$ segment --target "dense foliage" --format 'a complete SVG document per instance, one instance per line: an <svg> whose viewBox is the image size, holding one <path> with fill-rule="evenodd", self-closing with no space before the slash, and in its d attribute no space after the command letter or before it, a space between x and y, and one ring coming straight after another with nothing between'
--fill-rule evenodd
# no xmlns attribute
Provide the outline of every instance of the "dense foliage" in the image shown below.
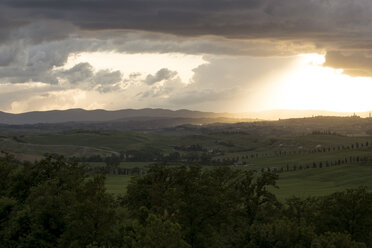
<svg viewBox="0 0 372 248"><path fill-rule="evenodd" d="M87 176L85 168L74 163L67 162L61 158L49 158L33 163L19 163L9 156L0 159L0 247L7 247L147 247L193 247L197 248L212 247L267 247L326 248L330 247L353 248L372 247L372 194L367 192L365 188L352 189L324 197L316 197L304 199L292 198L283 203L279 202L269 188L276 186L277 176L273 174L239 170L228 167L220 167L208 170L200 167L175 167L153 166L145 175L133 178L125 195L115 197L105 192L104 175Z"/></svg>

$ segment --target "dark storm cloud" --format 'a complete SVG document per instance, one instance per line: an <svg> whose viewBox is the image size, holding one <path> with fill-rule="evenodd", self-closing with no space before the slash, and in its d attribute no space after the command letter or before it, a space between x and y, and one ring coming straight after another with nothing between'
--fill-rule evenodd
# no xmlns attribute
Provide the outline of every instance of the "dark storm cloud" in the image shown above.
<svg viewBox="0 0 372 248"><path fill-rule="evenodd" d="M75 26L68 22L54 21L53 20L47 22L39 21L31 23L30 24L20 28L17 31L12 33L10 37L13 40L19 40L21 39L26 41L30 44L39 44L45 42L58 40L62 40L70 36L69 35L77 30Z"/></svg>
<svg viewBox="0 0 372 248"><path fill-rule="evenodd" d="M16 0L6 1L0 1L4 7L10 8L14 15L19 10L22 16L16 15L14 20L23 21L37 20L42 18L69 21L84 29L113 29L117 28L147 30L190 35L204 35L208 34L221 35L229 37L243 37L256 38L258 34L262 37L295 37L299 34L306 36L323 36L332 37L342 31L355 31L355 27L359 28L370 24L371 18L371 2L367 0L249 0L122 0L57 0L51 1L29 0Z"/></svg>
<svg viewBox="0 0 372 248"><path fill-rule="evenodd" d="M125 29L141 30L193 37L211 35L234 39L235 45L226 46L215 43L210 46L202 43L193 44L192 49L182 42L183 47L178 45L168 46L164 45L160 42L156 45L159 52L163 52L180 49L180 51L215 53L225 53L238 54L245 54L254 53L255 47L246 51L243 40L261 40L290 43L294 44L294 50L301 44L313 44L316 50L331 51L336 51L341 54L348 53L348 58L355 62L347 64L355 72L368 70L367 74L371 74L372 70L368 69L370 60L364 55L371 52L372 36L372 1L368 0L129 0L5 0L0 0L0 43L20 39L35 44L53 40L65 39L79 30L80 33L87 30L102 31ZM112 37L111 50L129 49L129 51L139 50L144 47L148 49L148 44L143 43L138 45L127 43L123 47L120 39L116 39ZM326 64L333 67L338 67L344 58L330 53ZM7 53L0 56L0 66L15 62ZM266 52L262 49L253 55L281 55L277 48ZM53 25L42 26L43 22L49 23L54 22L54 28L50 29ZM151 48L156 51L156 46ZM362 56L358 61L357 56ZM21 28L28 25L26 29ZM116 35L114 31L110 34Z"/></svg>

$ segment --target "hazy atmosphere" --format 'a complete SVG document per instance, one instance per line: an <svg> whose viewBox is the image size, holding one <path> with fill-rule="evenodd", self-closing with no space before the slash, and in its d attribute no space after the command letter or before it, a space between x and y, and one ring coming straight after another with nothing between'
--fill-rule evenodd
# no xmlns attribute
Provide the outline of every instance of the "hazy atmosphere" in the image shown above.
<svg viewBox="0 0 372 248"><path fill-rule="evenodd" d="M105 1L95 0L53 1L31 0L0 0L0 110L12 113L41 110L79 108L90 109L158 108L175 109L189 109L218 112L245 112L275 109L311 109L346 112L369 111L372 107L372 77L372 28L372 2L368 0L281 0L251 0L239 1L219 0L189 1L173 0Z"/></svg>
<svg viewBox="0 0 372 248"><path fill-rule="evenodd" d="M323 248L372 248L372 0L0 0L0 248Z"/></svg>

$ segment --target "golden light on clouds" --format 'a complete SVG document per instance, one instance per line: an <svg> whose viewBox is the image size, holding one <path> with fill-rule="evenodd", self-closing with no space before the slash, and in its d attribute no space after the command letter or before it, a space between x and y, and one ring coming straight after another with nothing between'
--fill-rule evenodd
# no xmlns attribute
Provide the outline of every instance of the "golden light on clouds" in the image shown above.
<svg viewBox="0 0 372 248"><path fill-rule="evenodd" d="M139 53L133 54L95 52L72 54L64 65L53 69L58 77L58 83L52 84L40 82L6 83L0 84L0 97L3 97L3 111L15 113L36 110L44 110L78 108L93 109L100 108L104 109L143 108L147 107L176 109L185 108L218 112L257 112L265 110L290 109L295 110L324 110L342 112L357 112L370 111L372 107L372 79L367 77L354 77L346 75L342 70L325 66L325 54L301 54L296 56L259 58L250 56L214 56L190 55L179 53ZM87 72L68 72L81 63L88 63ZM113 73L120 70L121 74L117 79Z"/></svg>

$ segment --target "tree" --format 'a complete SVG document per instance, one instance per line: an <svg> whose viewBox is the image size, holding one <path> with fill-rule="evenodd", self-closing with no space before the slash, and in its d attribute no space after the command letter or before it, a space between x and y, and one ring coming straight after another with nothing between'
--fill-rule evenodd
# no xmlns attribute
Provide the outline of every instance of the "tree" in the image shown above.
<svg viewBox="0 0 372 248"><path fill-rule="evenodd" d="M105 176L99 175L85 182L80 189L76 192L76 199L68 209L65 217L66 225L66 229L58 242L64 247L84 247L93 242L98 245L109 247L111 245L119 242L121 234L117 228L119 224L119 220L116 212L117 208L113 197L105 192Z"/></svg>
<svg viewBox="0 0 372 248"><path fill-rule="evenodd" d="M120 164L121 161L119 156L118 156L114 154L113 154L110 156L105 158L104 160L108 169L112 172L114 172Z"/></svg>
<svg viewBox="0 0 372 248"><path fill-rule="evenodd" d="M320 231L325 232L329 231L334 232L346 232L350 234L352 239L357 241L364 242L368 244L372 244L372 232L369 230L372 225L372 194L368 193L365 187L361 187L357 189L349 189L343 192L338 192L324 198L321 202L321 206L320 213L317 225Z"/></svg>
<svg viewBox="0 0 372 248"><path fill-rule="evenodd" d="M326 233L313 240L311 247L312 248L326 248L330 247L345 248L367 248L367 246L363 243L357 242L352 240L350 235L348 234L342 233L338 233L326 232Z"/></svg>
<svg viewBox="0 0 372 248"><path fill-rule="evenodd" d="M169 167L153 166L145 176L133 179L127 189L127 194L123 199L123 204L129 209L131 216L137 219L141 218L141 208L145 207L151 213L181 225L185 241L193 247L227 247L231 246L245 235L245 231L236 232L236 228L240 227L243 231L253 222L269 218L278 203L274 195L269 191L268 187L273 186L277 177L269 173L258 175L252 172L245 172L227 167L219 167L209 170L203 170L199 167Z"/></svg>
<svg viewBox="0 0 372 248"><path fill-rule="evenodd" d="M323 235L328 232L345 234L350 235L350 240L361 242L371 245L372 243L372 234L369 227L372 226L372 194L367 192L365 188L359 188L357 189L349 189L343 192L339 192L325 197L314 197L305 199L293 198L287 200L287 207L284 213L289 219L298 223L306 223L307 225L314 226L317 235Z"/></svg>
<svg viewBox="0 0 372 248"><path fill-rule="evenodd" d="M118 225L119 220L113 198L105 192L103 175L92 179L86 179L85 168L75 163L68 163L62 158L48 158L38 162L19 164L18 168L15 173L11 175L5 190L6 194L0 198L0 216L1 220L0 241L3 247L84 247L94 242L100 245L112 246L121 240L119 234L115 236L119 230ZM1 170L0 174L3 174L5 170Z"/></svg>
<svg viewBox="0 0 372 248"><path fill-rule="evenodd" d="M278 219L271 223L258 223L251 226L249 230L249 234L247 236L247 240L242 244L240 244L240 247L255 248L267 247L274 248L306 248L310 247L316 235L312 227L304 224L298 224L294 222L290 221L286 219Z"/></svg>
<svg viewBox="0 0 372 248"><path fill-rule="evenodd" d="M12 175L14 174L19 166L20 165L15 162L14 157L9 154L5 153L1 154L5 156L4 157L0 157L0 195L1 196L7 195L7 191L11 182Z"/></svg>
<svg viewBox="0 0 372 248"><path fill-rule="evenodd" d="M145 217L145 221L142 223L138 221L134 221L131 227L126 230L126 233L124 238L125 242L124 247L127 248L144 248L142 247L151 248L188 248L192 246L188 245L183 238L180 225L169 220L165 220L161 217L157 215L149 213L143 207L142 210L147 217Z"/></svg>

